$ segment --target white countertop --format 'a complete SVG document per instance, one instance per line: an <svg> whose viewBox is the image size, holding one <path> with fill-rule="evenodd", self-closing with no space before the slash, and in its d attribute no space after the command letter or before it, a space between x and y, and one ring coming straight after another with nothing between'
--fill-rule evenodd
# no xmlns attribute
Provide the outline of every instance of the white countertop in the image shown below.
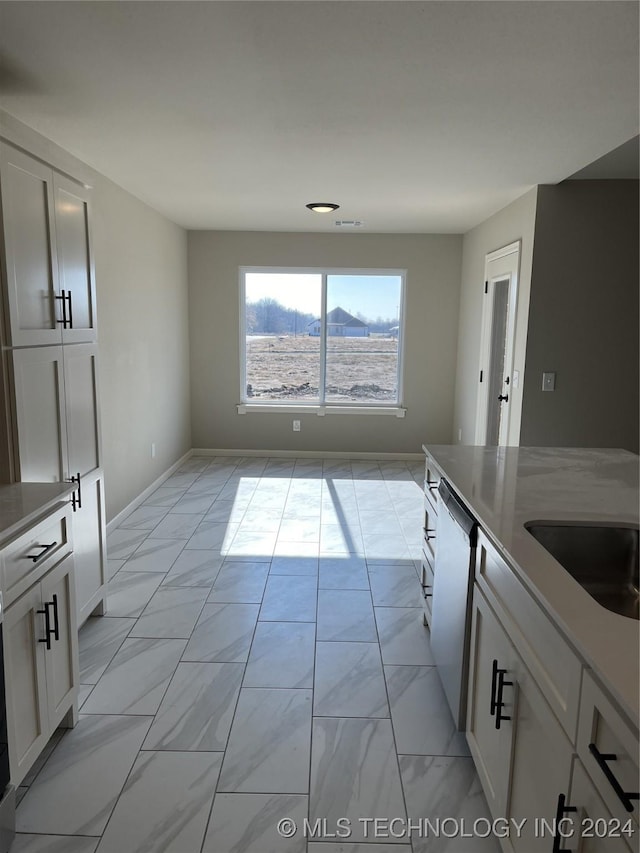
<svg viewBox="0 0 640 853"><path fill-rule="evenodd" d="M0 544L11 538L20 530L34 521L54 505L63 500L69 495L73 488L72 483L28 483L23 482L7 485L0 485Z"/></svg>
<svg viewBox="0 0 640 853"><path fill-rule="evenodd" d="M640 622L614 613L599 605L524 528L524 522L539 520L598 521L638 524L640 512L639 472L640 457L627 451L606 449L489 447L454 445L425 445L424 449L467 505L483 529L527 587L562 631L588 666L592 668L637 728L640 708Z"/></svg>

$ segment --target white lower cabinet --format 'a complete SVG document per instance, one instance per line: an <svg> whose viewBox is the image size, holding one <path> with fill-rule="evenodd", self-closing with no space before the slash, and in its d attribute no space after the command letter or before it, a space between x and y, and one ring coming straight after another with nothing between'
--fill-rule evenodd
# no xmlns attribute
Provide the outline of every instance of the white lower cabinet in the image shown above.
<svg viewBox="0 0 640 853"><path fill-rule="evenodd" d="M81 482L80 497L81 505L71 514L74 552L74 567L76 582L77 620L79 628L92 613L103 615L106 597L106 558L104 489L101 471L94 471L82 478Z"/></svg>
<svg viewBox="0 0 640 853"><path fill-rule="evenodd" d="M78 659L75 590L72 555L68 555L5 610L3 629L5 678L7 687L7 721L11 780L14 785L19 785L54 731L68 714L72 724L77 712Z"/></svg>
<svg viewBox="0 0 640 853"><path fill-rule="evenodd" d="M575 757L568 803L578 810L569 816L573 819L572 825L567 827L567 835L571 832L571 837L565 840L566 848L579 853L628 853L639 849L639 839L637 826L631 817L621 818L612 816L585 770L579 758Z"/></svg>
<svg viewBox="0 0 640 853"><path fill-rule="evenodd" d="M470 697L467 737L493 818L509 820L509 837L502 840L503 850L521 853L547 853L553 847L553 833L545 828L554 826L559 794L567 795L569 786L573 749L561 727L483 594L476 585L474 593L471 648Z"/></svg>

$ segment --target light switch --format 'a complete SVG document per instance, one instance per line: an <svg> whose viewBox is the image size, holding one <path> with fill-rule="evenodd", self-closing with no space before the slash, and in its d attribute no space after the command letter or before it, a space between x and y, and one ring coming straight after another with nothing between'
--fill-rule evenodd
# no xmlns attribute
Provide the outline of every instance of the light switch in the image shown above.
<svg viewBox="0 0 640 853"><path fill-rule="evenodd" d="M542 391L555 391L556 372L543 372L542 379Z"/></svg>

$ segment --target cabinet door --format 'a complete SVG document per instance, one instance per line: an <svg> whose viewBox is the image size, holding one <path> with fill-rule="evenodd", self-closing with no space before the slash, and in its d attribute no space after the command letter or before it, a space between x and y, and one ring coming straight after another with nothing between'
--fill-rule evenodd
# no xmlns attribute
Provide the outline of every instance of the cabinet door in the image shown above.
<svg viewBox="0 0 640 853"><path fill-rule="evenodd" d="M506 817L519 821L526 820L521 834L511 834L512 849L518 853L548 853L550 846L550 836L540 831L541 819L546 820L550 826L556 816L558 795L568 793L572 762L573 748L538 687L520 659L517 659L511 679L518 685L518 699L513 722L514 728L514 737L508 810Z"/></svg>
<svg viewBox="0 0 640 853"><path fill-rule="evenodd" d="M40 584L37 585L7 608L4 615L3 633L8 735L11 778L12 783L17 787L45 745L49 737L44 652L44 625L43 616L35 611L41 609Z"/></svg>
<svg viewBox="0 0 640 853"><path fill-rule="evenodd" d="M55 236L53 188L53 171L41 162L3 143L0 147L0 190L1 194L9 317L8 329L10 346L26 346L61 343L61 327L57 320L62 314L58 299L58 277Z"/></svg>
<svg viewBox="0 0 640 853"><path fill-rule="evenodd" d="M78 662L76 610L73 564L73 558L70 554L45 576L41 584L41 607L48 607L50 626L53 633L50 637L50 649L45 648L45 663L49 728L52 732L59 724L73 702L78 682Z"/></svg>
<svg viewBox="0 0 640 853"><path fill-rule="evenodd" d="M78 472L82 477L101 466L100 449L100 432L97 351L97 344L84 344L64 347L64 366L65 400L69 466L68 475L74 477Z"/></svg>
<svg viewBox="0 0 640 853"><path fill-rule="evenodd" d="M13 366L13 377L16 409L17 447L19 479L23 481L58 482L64 480L68 468L62 347L37 347L27 349L13 350L10 355Z"/></svg>
<svg viewBox="0 0 640 853"><path fill-rule="evenodd" d="M99 471L90 476L82 479L82 506L72 513L72 530L74 550L74 565L76 584L77 616L78 626L82 625L96 607L104 606L106 590L105 577L106 564L105 553L106 536L105 532L103 480Z"/></svg>
<svg viewBox="0 0 640 853"><path fill-rule="evenodd" d="M54 172L53 176L57 257L60 295L64 297L65 321L62 326L62 343L92 342L96 340L95 293L95 275L91 248L89 191L80 185Z"/></svg>
<svg viewBox="0 0 640 853"><path fill-rule="evenodd" d="M587 774L580 760L576 758L574 762L570 794L567 802L579 810L573 815L576 834L566 845L577 853L627 853L631 850L638 850L638 828L630 818L621 824L618 818L614 820Z"/></svg>
<svg viewBox="0 0 640 853"><path fill-rule="evenodd" d="M493 818L503 817L506 813L513 730L511 721L502 722L500 728L496 728L496 716L492 712L492 697L496 694L497 685L493 675L493 661L497 660L499 668L511 670L514 652L503 630L479 589L475 585L474 589L467 722L467 737ZM513 717L516 687L504 687L505 706L502 710L505 715Z"/></svg>

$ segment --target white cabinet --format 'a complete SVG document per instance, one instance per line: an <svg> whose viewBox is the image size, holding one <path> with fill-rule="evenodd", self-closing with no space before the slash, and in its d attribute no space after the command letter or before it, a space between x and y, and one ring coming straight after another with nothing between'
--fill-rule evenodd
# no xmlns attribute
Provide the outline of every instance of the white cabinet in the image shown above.
<svg viewBox="0 0 640 853"><path fill-rule="evenodd" d="M92 611L103 612L106 592L105 567L105 533L96 334L95 280L91 248L89 195L83 186L10 145L0 144L0 180L6 272L4 354L6 360L3 426L8 426L0 454L4 477L12 481L47 482L74 480L76 487L72 501L74 537L80 548L76 562L78 620L81 624Z"/></svg>
<svg viewBox="0 0 640 853"><path fill-rule="evenodd" d="M54 171L50 166L7 144L0 143L0 183L7 290L5 304L10 320L5 324L8 337L6 345L13 347L96 341L95 284L91 245L89 195L83 186Z"/></svg>
<svg viewBox="0 0 640 853"><path fill-rule="evenodd" d="M27 531L3 551L3 585L6 589L7 562L34 552L30 574L23 572L22 582L28 583L30 576L36 580L5 609L3 627L3 637L10 769L12 784L19 785L55 729L66 719L67 724L74 724L77 713L78 658L76 612L73 561L69 542L64 543L60 553L68 552L50 570L51 556L45 551L40 552L31 531ZM69 508L63 504L39 529L68 527Z"/></svg>
<svg viewBox="0 0 640 853"><path fill-rule="evenodd" d="M578 811L571 814L572 824L567 826L566 835L573 831L572 837L567 840L567 847L577 853L627 853L638 850L638 829L630 818L623 819L615 818L607 808L594 785L588 776L580 760L576 758L574 762L570 792L568 803Z"/></svg>
<svg viewBox="0 0 640 853"><path fill-rule="evenodd" d="M556 815L558 796L568 792L573 748L527 669L480 590L476 587L473 608L470 681L471 699L468 716L468 741L494 818L508 818L523 827L520 833L513 833L502 842L504 850L525 853L545 853L550 849L549 840L536 830L542 819L552 823Z"/></svg>
<svg viewBox="0 0 640 853"><path fill-rule="evenodd" d="M421 583L423 591L424 605L424 623L430 626L431 620L437 530L438 510L437 500L438 488L441 476L430 455L427 453L425 463L424 496L424 514L421 568Z"/></svg>

